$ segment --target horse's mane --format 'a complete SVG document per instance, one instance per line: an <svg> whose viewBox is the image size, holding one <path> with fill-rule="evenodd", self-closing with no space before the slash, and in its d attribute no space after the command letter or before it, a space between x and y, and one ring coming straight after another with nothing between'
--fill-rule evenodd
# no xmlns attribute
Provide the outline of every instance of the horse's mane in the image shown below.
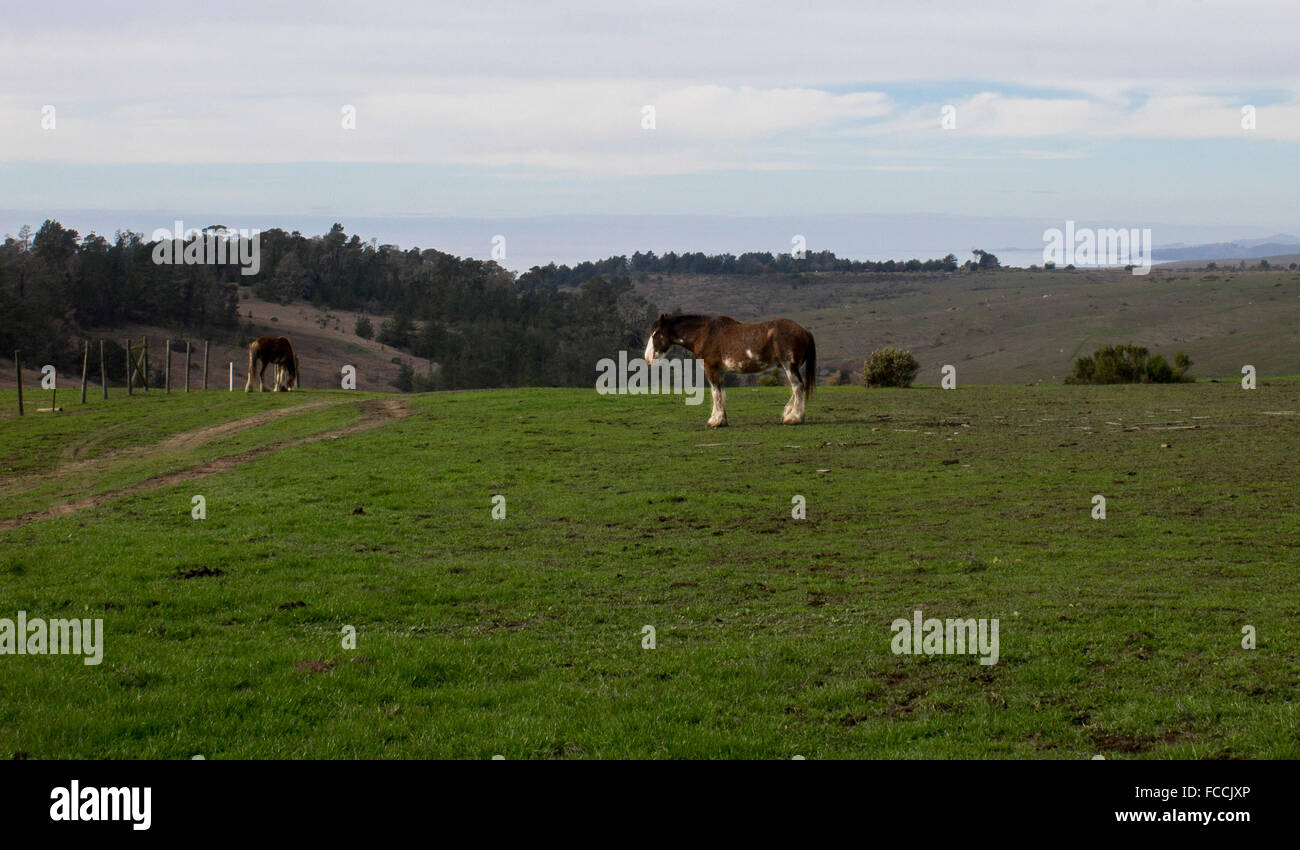
<svg viewBox="0 0 1300 850"><path fill-rule="evenodd" d="M682 314L674 316L670 316L664 324L666 328L671 328L673 332L679 334L693 331L712 320L714 316L702 314Z"/></svg>

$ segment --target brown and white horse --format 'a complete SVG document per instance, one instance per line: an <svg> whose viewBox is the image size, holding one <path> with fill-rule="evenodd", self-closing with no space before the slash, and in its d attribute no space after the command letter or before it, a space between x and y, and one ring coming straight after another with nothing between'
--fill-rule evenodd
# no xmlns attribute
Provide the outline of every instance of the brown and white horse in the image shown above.
<svg viewBox="0 0 1300 850"><path fill-rule="evenodd" d="M259 363L261 367L259 377L259 392L264 391L264 375L268 366L275 366L273 391L292 390L297 381L297 363L291 344L287 338L260 337L249 344L249 364L245 392L251 391L253 377Z"/></svg>
<svg viewBox="0 0 1300 850"><path fill-rule="evenodd" d="M789 319L781 318L759 323L741 323L727 316L683 315L670 317L662 313L651 330L645 353L646 362L651 363L675 344L688 349L702 362L712 390L712 412L707 424L711 427L726 427L724 376L726 372L754 373L776 364L784 370L792 388L792 397L783 410L783 424L799 424L804 421L805 405L816 381L816 350L813 336L803 327Z"/></svg>

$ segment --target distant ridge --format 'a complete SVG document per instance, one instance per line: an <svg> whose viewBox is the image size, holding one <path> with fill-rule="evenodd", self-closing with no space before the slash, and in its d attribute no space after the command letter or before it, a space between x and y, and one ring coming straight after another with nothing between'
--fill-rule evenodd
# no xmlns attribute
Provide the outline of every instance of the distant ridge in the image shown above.
<svg viewBox="0 0 1300 850"><path fill-rule="evenodd" d="M1163 262L1189 260L1259 259L1282 255L1294 254L1300 252L1300 237L1278 234L1262 239L1243 239L1230 242L1189 245L1181 245L1153 248L1153 262Z"/></svg>
<svg viewBox="0 0 1300 850"><path fill-rule="evenodd" d="M1277 254L1264 257L1240 258L1212 257L1187 260L1169 261L1155 264L1157 267L1169 269L1202 269L1213 263L1221 268L1228 269L1236 268L1240 263L1245 262L1248 267L1257 267L1260 262L1266 260L1272 268L1287 268L1293 263L1300 263L1300 250L1292 249L1296 251L1288 254Z"/></svg>

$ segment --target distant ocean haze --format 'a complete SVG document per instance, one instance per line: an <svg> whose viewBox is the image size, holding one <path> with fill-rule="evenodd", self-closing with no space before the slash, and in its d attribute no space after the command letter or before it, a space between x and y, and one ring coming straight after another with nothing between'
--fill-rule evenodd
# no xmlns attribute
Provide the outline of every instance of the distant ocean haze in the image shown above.
<svg viewBox="0 0 1300 850"><path fill-rule="evenodd" d="M231 228L282 229L310 235L326 234L335 222L343 224L348 234L404 248L432 248L460 256L492 259L494 245L504 248L503 267L519 272L552 262L568 265L638 252L715 254L752 252L791 253L795 237L803 237L807 252L832 251L839 258L874 261L942 258L951 252L961 264L970 258L975 247L994 253L1004 266L1026 267L1043 263L1043 230L1063 225L1064 220L983 218L921 213L767 217L737 217L694 215L561 216L528 218L377 216L121 210L0 210L0 233L16 235L24 223L35 229L48 217L84 234L93 231L111 240L117 230L132 230L146 235L183 219L187 228L221 224ZM1157 261L1170 258L1161 245L1183 258L1199 244L1265 242L1284 228L1273 228L1248 241L1242 227L1162 225L1138 221L1078 222L1097 227L1152 227Z"/></svg>

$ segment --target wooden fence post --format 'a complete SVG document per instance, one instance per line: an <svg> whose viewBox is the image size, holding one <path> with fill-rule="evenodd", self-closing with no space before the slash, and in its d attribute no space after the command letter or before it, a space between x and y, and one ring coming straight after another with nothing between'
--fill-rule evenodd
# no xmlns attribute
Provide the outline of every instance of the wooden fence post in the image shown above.
<svg viewBox="0 0 1300 850"><path fill-rule="evenodd" d="M104 341L101 337L100 344L100 362L101 382L103 398L108 399L108 390L106 378L106 366L104 356L105 352Z"/></svg>
<svg viewBox="0 0 1300 850"><path fill-rule="evenodd" d="M209 355L209 341L205 340L204 345L203 381L202 388L207 391L208 388Z"/></svg>
<svg viewBox="0 0 1300 850"><path fill-rule="evenodd" d="M186 360L185 383L185 392L190 392L190 377L191 355L191 343L188 338L186 341Z"/></svg>
<svg viewBox="0 0 1300 850"><path fill-rule="evenodd" d="M171 340L169 338L165 340L165 353L164 382L165 392L170 394L170 380L171 348Z"/></svg>
<svg viewBox="0 0 1300 850"><path fill-rule="evenodd" d="M83 340L83 367L81 381L81 403L84 404L86 400L86 388L88 364L89 344L88 340Z"/></svg>
<svg viewBox="0 0 1300 850"><path fill-rule="evenodd" d="M149 373L148 340L147 336L143 338L143 365L142 386L147 393L148 388Z"/></svg>
<svg viewBox="0 0 1300 850"><path fill-rule="evenodd" d="M133 391L133 378L132 373L133 363L131 351L131 342L129 338L126 341L126 354L127 368L126 381L128 396L132 395Z"/></svg>
<svg viewBox="0 0 1300 850"><path fill-rule="evenodd" d="M19 351L15 349L14 356L14 360L17 376L17 384L18 412L20 416L24 415L22 389L21 360Z"/></svg>

